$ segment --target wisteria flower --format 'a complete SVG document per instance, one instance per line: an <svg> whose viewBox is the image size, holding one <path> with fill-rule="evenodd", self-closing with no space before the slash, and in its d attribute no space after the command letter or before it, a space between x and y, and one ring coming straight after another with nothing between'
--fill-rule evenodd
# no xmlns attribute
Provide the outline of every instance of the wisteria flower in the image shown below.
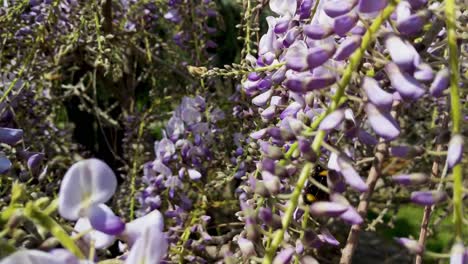
<svg viewBox="0 0 468 264"><path fill-rule="evenodd" d="M59 193L59 204L58 209L61 216L66 219L71 220L77 220L80 218L88 218L93 228L104 233L112 235L118 234L124 230L125 224L118 217L113 214L111 209L107 207L104 203L108 201L115 192L117 185L116 177L112 170L103 161L96 159L86 159L78 162L71 166L65 175L62 181Z"/></svg>

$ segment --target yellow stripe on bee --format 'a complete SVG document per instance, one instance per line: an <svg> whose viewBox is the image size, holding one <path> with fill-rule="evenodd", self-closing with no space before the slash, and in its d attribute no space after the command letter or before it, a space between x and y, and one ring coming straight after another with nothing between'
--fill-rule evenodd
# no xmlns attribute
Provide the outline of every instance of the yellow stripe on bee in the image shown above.
<svg viewBox="0 0 468 264"><path fill-rule="evenodd" d="M316 201L316 197L312 194L308 194L307 193L306 198L308 202L312 202Z"/></svg>
<svg viewBox="0 0 468 264"><path fill-rule="evenodd" d="M328 170L324 170L320 172L319 175L324 177L328 176Z"/></svg>

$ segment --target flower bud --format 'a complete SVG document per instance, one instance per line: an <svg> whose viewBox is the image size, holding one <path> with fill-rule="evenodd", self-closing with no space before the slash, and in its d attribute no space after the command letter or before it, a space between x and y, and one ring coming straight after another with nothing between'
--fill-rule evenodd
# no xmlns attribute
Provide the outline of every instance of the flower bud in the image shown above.
<svg viewBox="0 0 468 264"><path fill-rule="evenodd" d="M426 174L422 173L413 173L411 174L404 174L396 175L392 176L392 180L397 183L403 185L407 186L414 185L418 185L426 183L429 181L429 177Z"/></svg>
<svg viewBox="0 0 468 264"><path fill-rule="evenodd" d="M330 17L334 18L335 17L343 15L351 11L357 3L357 0L332 0L330 1L326 1L323 7L324 12Z"/></svg>
<svg viewBox="0 0 468 264"><path fill-rule="evenodd" d="M295 251L293 247L289 247L285 249L284 249L277 254L273 261L273 264L287 264L291 262L293 255Z"/></svg>
<svg viewBox="0 0 468 264"><path fill-rule="evenodd" d="M318 202L314 202L310 207L310 213L315 216L323 216L336 217L342 214L348 209L347 206L337 203L333 202L329 202L319 201Z"/></svg>
<svg viewBox="0 0 468 264"><path fill-rule="evenodd" d="M410 253L415 254L419 254L423 252L423 246L416 241L412 239L406 238L396 238L395 240L400 244L410 251Z"/></svg>
<svg viewBox="0 0 468 264"><path fill-rule="evenodd" d="M388 34L385 39L385 46L387 49L393 62L404 70L410 70L414 67L413 63L415 59L418 55L417 53L411 44L407 42L402 40L401 38L394 34Z"/></svg>
<svg viewBox="0 0 468 264"><path fill-rule="evenodd" d="M416 204L426 206L430 206L444 201L448 198L447 197L446 193L441 191L417 191L411 193L411 201Z"/></svg>
<svg viewBox="0 0 468 264"><path fill-rule="evenodd" d="M385 70L391 82L392 87L396 89L403 99L408 100L416 100L423 96L425 92L423 88L420 83L411 76L405 72L402 72L398 66L394 63L390 63L385 66Z"/></svg>
<svg viewBox="0 0 468 264"><path fill-rule="evenodd" d="M347 37L340 45L337 50L334 57L335 60L340 61L348 59L354 52L354 51L360 47L362 39L362 37L358 35L354 35Z"/></svg>
<svg viewBox="0 0 468 264"><path fill-rule="evenodd" d="M427 18L427 13L425 12L419 12L414 14L413 14L403 19L399 19L397 22L397 28L399 32L403 35L408 36L413 36L421 32L425 22Z"/></svg>
<svg viewBox="0 0 468 264"><path fill-rule="evenodd" d="M310 48L307 53L307 60L308 66L312 69L322 65L323 64L329 59L332 57L336 50L335 44L333 43L327 43L320 45Z"/></svg>
<svg viewBox="0 0 468 264"><path fill-rule="evenodd" d="M450 260L450 264L464 264L468 263L468 254L466 254L465 249L462 242L457 242L452 246Z"/></svg>
<svg viewBox="0 0 468 264"><path fill-rule="evenodd" d="M344 119L345 115L344 114L344 109L338 109L326 116L322 121L319 126L319 129L322 130L329 131L338 127Z"/></svg>
<svg viewBox="0 0 468 264"><path fill-rule="evenodd" d="M23 137L23 130L21 129L17 129L0 127L0 143L4 143L9 145L12 146L17 144Z"/></svg>
<svg viewBox="0 0 468 264"><path fill-rule="evenodd" d="M367 114L369 122L376 134L383 138L387 140L392 140L399 136L400 132L400 128L398 124L388 112L384 112L370 103L365 105L365 110Z"/></svg>
<svg viewBox="0 0 468 264"><path fill-rule="evenodd" d="M258 95L252 99L252 103L255 105L260 107L266 105L271 96L273 91L270 89L265 92Z"/></svg>
<svg viewBox="0 0 468 264"><path fill-rule="evenodd" d="M404 158L407 159L411 159L415 157L420 156L424 153L424 149L422 147L418 146L412 146L400 145L398 146L392 146L390 149L390 155L394 157Z"/></svg>
<svg viewBox="0 0 468 264"><path fill-rule="evenodd" d="M371 103L381 109L388 110L386 111L390 110L393 102L393 97L392 95L381 88L376 80L370 77L364 77L362 81L362 87Z"/></svg>
<svg viewBox="0 0 468 264"><path fill-rule="evenodd" d="M255 248L253 244L250 240L243 238L239 238L238 241L237 240L241 252L244 258L247 259L252 256L254 256L256 255Z"/></svg>
<svg viewBox="0 0 468 264"><path fill-rule="evenodd" d="M359 3L358 7L358 11L361 13L372 13L377 12L385 8L388 3L387 2L389 1L385 0L360 0Z"/></svg>
<svg viewBox="0 0 468 264"><path fill-rule="evenodd" d="M428 82L432 80L434 78L434 74L432 69L429 64L425 63L420 63L420 64L416 66L416 69L413 75L413 76L416 80L424 82Z"/></svg>
<svg viewBox="0 0 468 264"><path fill-rule="evenodd" d="M461 161L463 154L463 136L460 134L454 134L450 140L448 148L447 161L449 168L452 168Z"/></svg>
<svg viewBox="0 0 468 264"><path fill-rule="evenodd" d="M349 32L354 26L356 26L358 20L358 16L356 12L353 11L335 18L333 26L334 32L340 36L345 36L345 34Z"/></svg>
<svg viewBox="0 0 468 264"><path fill-rule="evenodd" d="M330 36L333 32L333 28L331 26L320 24L308 24L303 27L304 33L305 35L311 39L316 40L320 40Z"/></svg>
<svg viewBox="0 0 468 264"><path fill-rule="evenodd" d="M437 73L430 87L429 91L432 96L436 97L440 97L443 95L443 91L449 86L450 82L449 77L450 79L448 68L444 68L438 72Z"/></svg>

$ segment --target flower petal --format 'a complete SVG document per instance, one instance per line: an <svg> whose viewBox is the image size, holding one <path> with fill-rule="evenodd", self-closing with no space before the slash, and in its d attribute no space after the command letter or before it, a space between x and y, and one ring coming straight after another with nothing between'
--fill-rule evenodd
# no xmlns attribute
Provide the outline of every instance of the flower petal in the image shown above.
<svg viewBox="0 0 468 264"><path fill-rule="evenodd" d="M153 210L153 211L126 224L125 231L120 236L124 239L131 247L139 237L147 230L152 226L154 226L163 232L164 224L163 217L161 213L157 210Z"/></svg>
<svg viewBox="0 0 468 264"><path fill-rule="evenodd" d="M382 89L376 80L370 77L364 77L362 81L362 87L366 94L370 102L381 109L390 110L391 107L393 102L393 96L392 94L387 92Z"/></svg>
<svg viewBox="0 0 468 264"><path fill-rule="evenodd" d="M382 111L372 104L368 103L365 107L369 122L376 134L383 138L387 140L392 140L399 136L400 132L400 129L398 124L389 113Z"/></svg>
<svg viewBox="0 0 468 264"><path fill-rule="evenodd" d="M115 175L109 166L102 161L97 159L87 159L78 162L71 166L65 175L60 186L58 212L64 218L70 220L77 220L85 210L95 204L103 203L109 200L115 192L117 185L117 180Z"/></svg>
<svg viewBox="0 0 468 264"><path fill-rule="evenodd" d="M115 236L106 234L102 232L94 230L89 232L88 231L93 228L92 227L89 221L89 219L85 218L80 218L76 223L73 229L79 233L84 232L88 232L81 238L84 239L90 245L92 240L93 242L94 247L98 249L102 249L106 248L110 246L114 243L115 239Z"/></svg>
<svg viewBox="0 0 468 264"><path fill-rule="evenodd" d="M164 233L158 228L154 226L151 226L144 231L141 236L137 239L135 243L131 248L127 258L124 264L147 263L159 263L163 259L167 252L168 247L168 243Z"/></svg>
<svg viewBox="0 0 468 264"><path fill-rule="evenodd" d="M430 206L444 201L447 199L447 195L445 192L439 191L417 191L411 193L411 201L416 204L426 206Z"/></svg>
<svg viewBox="0 0 468 264"><path fill-rule="evenodd" d="M110 235L117 235L124 231L125 227L125 223L117 216L115 215L109 207L104 204L93 205L89 210L88 215L91 226L96 230L104 233Z"/></svg>
<svg viewBox="0 0 468 264"><path fill-rule="evenodd" d="M447 160L447 161L449 168L452 168L461 161L463 154L463 144L464 144L463 140L463 136L459 134L455 134L457 135L453 135L449 143L448 149Z"/></svg>
<svg viewBox="0 0 468 264"><path fill-rule="evenodd" d="M322 130L328 131L334 129L338 127L344 119L345 118L344 109L338 109L326 116L322 121L319 126L319 129Z"/></svg>
<svg viewBox="0 0 468 264"><path fill-rule="evenodd" d="M0 127L0 143L4 143L12 146L17 144L18 142L22 140L23 136L23 130L21 129L17 129Z"/></svg>

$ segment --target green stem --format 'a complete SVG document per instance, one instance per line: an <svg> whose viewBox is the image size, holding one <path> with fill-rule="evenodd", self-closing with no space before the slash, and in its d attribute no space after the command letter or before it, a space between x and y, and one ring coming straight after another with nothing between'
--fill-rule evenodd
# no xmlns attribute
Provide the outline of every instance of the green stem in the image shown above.
<svg viewBox="0 0 468 264"><path fill-rule="evenodd" d="M449 54L450 78L450 96L452 124L452 136L461 132L461 122L462 118L460 97L459 92L459 87L460 77L458 57L458 50L455 19L456 1L454 0L447 0L445 3L445 12L447 32L447 38ZM453 198L455 234L457 240L462 241L463 211L462 205L463 185L462 165L459 163L452 169L454 182L453 193Z"/></svg>
<svg viewBox="0 0 468 264"><path fill-rule="evenodd" d="M293 192L291 195L291 198L288 204L288 206L282 219L282 228L275 232L273 240L270 246L266 250L266 256L265 254L262 264L268 264L272 263L273 258L276 251L280 245L283 240L286 231L290 224L293 215L298 203L301 193L306 181L308 178L311 172L313 164L311 163L306 163L302 170Z"/></svg>
<svg viewBox="0 0 468 264"><path fill-rule="evenodd" d="M26 206L24 210L24 215L32 221L37 225L42 227L50 232L63 246L76 256L81 259L85 258L81 251L74 242L73 240L61 226L49 216L45 214L38 207L37 209L31 201Z"/></svg>
<svg viewBox="0 0 468 264"><path fill-rule="evenodd" d="M341 104L343 100L346 100L345 95L345 90L351 80L352 75L356 72L360 64L364 54L367 49L372 41L383 22L384 22L390 17L399 1L400 0L396 0L389 3L389 4L373 22L363 37L361 44L359 49L354 52L350 59L350 61L345 70L341 79L338 84L338 88L332 99L332 103L325 113L319 117L318 122L319 123L329 114L337 109ZM326 135L325 131L320 130L314 139L312 147L315 152L318 152L324 139Z"/></svg>

